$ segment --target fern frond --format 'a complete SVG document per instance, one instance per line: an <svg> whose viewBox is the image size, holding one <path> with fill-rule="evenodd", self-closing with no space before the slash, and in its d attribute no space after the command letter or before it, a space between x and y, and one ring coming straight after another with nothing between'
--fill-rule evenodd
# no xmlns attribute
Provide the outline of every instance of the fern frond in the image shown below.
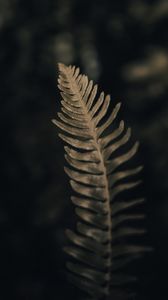
<svg viewBox="0 0 168 300"><path fill-rule="evenodd" d="M139 144L136 142L126 153L115 156L117 150L129 143L131 135L131 130L129 127L125 132L125 126L124 121L120 122L118 127L114 129L111 133L107 133L108 127L112 128L119 111L121 104L118 103L107 118L107 114L110 103L110 95L105 96L104 92L98 94L98 86L93 84L85 75L79 75L79 69L71 66L67 67L63 64L59 64L59 73L58 86L61 92L62 100L62 112L58 113L59 120L52 120L64 133L59 134L63 141L69 145L65 147L65 157L69 166L65 168L65 171L70 178L70 183L75 195L71 199L76 208L76 213L80 221L77 225L76 232L69 230L65 231L71 244L64 249L73 260L67 263L70 280L79 287L90 295L91 299L108 299L112 289L121 284L125 284L136 278L117 273L120 269L142 253L147 248L140 246L129 244L120 245L118 242L122 237L143 235L145 231L141 229L133 228L130 224L133 220L139 220L145 217L140 214L135 214L127 213L128 209L141 204L144 199L133 199L129 201L116 201L116 197L121 193L134 188L141 183L138 181L128 181L132 176L137 174L142 170L142 166L132 169L122 170L118 170L123 164L127 162L136 154ZM122 225L129 222L129 225L124 226Z"/></svg>

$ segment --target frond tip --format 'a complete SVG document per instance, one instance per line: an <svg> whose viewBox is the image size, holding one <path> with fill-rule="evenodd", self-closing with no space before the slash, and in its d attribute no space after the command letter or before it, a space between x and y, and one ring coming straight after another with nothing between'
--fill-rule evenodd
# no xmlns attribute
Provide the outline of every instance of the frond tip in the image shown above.
<svg viewBox="0 0 168 300"><path fill-rule="evenodd" d="M52 122L59 127L63 133L59 134L60 138L67 144L65 147L65 157L69 166L65 167L65 171L70 178L70 183L75 195L71 199L76 208L76 213L79 219L75 233L68 229L66 233L71 245L63 249L73 259L66 264L69 271L69 277L72 282L90 295L90 299L107 299L112 293L118 289L118 285L124 285L135 280L132 276L122 274L120 269L136 258L148 248L142 246L134 245L125 242L126 237L141 236L146 232L142 229L134 228L132 222L136 220L140 220L144 218L144 214L130 213L127 211L143 203L143 198L128 200L118 199L119 195L135 188L142 181L136 180L130 181L130 178L137 175L142 169L142 166L122 170L123 164L128 163L136 153L139 145L137 141L127 152L118 154L118 150L122 150L124 145L129 145L131 134L131 128L125 129L125 122L120 120L119 127L114 126L121 104L117 104L109 115L108 111L110 106L110 95L105 96L104 92L98 93L98 86L93 84L93 81L89 81L87 76L80 74L79 68L59 64L59 73L58 86L61 92L62 102L61 100L62 107L57 119ZM123 237L124 244L120 243Z"/></svg>

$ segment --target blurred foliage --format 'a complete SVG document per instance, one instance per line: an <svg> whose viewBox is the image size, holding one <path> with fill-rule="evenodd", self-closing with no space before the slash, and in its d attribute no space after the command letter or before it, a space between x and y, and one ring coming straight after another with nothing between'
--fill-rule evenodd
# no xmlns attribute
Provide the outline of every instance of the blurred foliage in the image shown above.
<svg viewBox="0 0 168 300"><path fill-rule="evenodd" d="M0 293L1 299L67 299L73 295L74 299L79 299L78 292L65 282L63 273L65 258L61 248L65 241L64 228L73 224L73 210L69 201L70 189L63 168L63 146L57 136L57 130L50 122L58 110L60 98L56 87L57 69L57 62L80 65L82 71L97 82L114 99L120 98L123 103L122 115L133 128L134 136L142 142L140 156L145 165L144 175L145 185L144 193L147 197L146 209L148 220L149 240L156 250L149 260L144 258L141 268L139 291L141 299L168 299L167 277L168 261L168 178L167 174L168 164L168 104L167 100L168 82L168 46L167 37L168 15L168 0L147 1L149 0L103 1L51 0L0 0L0 16L1 112L0 122L2 131L1 150L1 198L0 213L1 251L0 274L2 286Z"/></svg>

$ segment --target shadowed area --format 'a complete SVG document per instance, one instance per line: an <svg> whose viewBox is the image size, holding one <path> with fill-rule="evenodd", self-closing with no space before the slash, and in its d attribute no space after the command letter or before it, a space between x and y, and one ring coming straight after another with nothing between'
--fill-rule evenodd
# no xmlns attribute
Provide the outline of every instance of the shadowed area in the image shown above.
<svg viewBox="0 0 168 300"><path fill-rule="evenodd" d="M139 295L136 299L168 299L167 279L168 257L168 178L167 174L168 162L168 104L167 100L168 82L168 46L167 41L168 9L167 0L148 1L148 0L107 1L47 0L24 1L0 0L0 46L1 82L0 88L1 102L0 118L2 135L1 144L0 234L1 238L0 279L1 286L0 293L1 299L66 299L71 298L82 299L81 294L65 280L64 270L66 258L61 249L66 242L64 228L72 228L75 223L73 207L70 202L71 189L64 171L63 145L58 137L58 130L51 122L60 108L60 98L57 87L58 68L56 63L74 64L80 66L82 72L99 84L106 94L111 94L114 105L118 102L122 102L120 117L125 119L132 128L133 138L140 141L139 159L145 166L143 173L144 185L142 192L147 199L144 209L147 215L145 224L149 232L147 240L156 250L134 265L140 279L137 288Z"/></svg>

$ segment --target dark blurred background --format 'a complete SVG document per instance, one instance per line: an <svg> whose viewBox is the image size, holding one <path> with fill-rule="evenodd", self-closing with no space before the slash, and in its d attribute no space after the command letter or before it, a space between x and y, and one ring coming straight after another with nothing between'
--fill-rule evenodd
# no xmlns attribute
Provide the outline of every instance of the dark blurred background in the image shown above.
<svg viewBox="0 0 168 300"><path fill-rule="evenodd" d="M98 83L101 89L111 94L114 101L122 101L122 113L128 124L132 126L134 138L140 140L141 144L139 155L145 166L143 174L144 190L147 200L145 208L147 215L148 243L154 247L154 252L144 257L136 268L139 273L138 299L168 299L168 178L167 174L168 164L168 0L149 0L91 0L0 0L0 63L1 81L0 88L1 114L0 118L2 135L1 139L0 240L0 299L30 300L67 299L79 299L78 291L65 281L64 274L65 256L61 250L65 240L64 229L71 226L73 222L73 210L69 199L70 191L68 180L63 171L63 145L57 136L58 130L50 122L60 107L60 98L57 87L57 62L79 65L82 72Z"/></svg>

